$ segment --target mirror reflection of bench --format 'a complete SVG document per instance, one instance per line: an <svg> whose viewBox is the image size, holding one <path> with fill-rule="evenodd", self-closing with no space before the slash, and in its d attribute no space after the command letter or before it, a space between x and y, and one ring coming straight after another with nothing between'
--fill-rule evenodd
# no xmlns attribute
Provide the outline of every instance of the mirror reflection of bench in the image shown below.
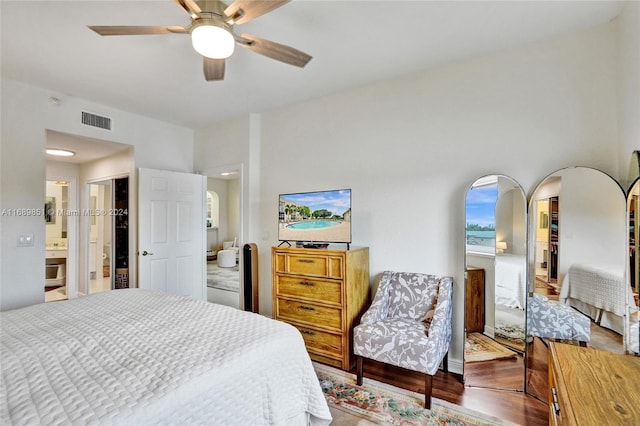
<svg viewBox="0 0 640 426"><path fill-rule="evenodd" d="M559 341L575 341L579 342L580 346L586 346L590 339L591 322L589 318L566 304L549 300L546 296L534 293L528 302L527 329L530 336Z"/></svg>

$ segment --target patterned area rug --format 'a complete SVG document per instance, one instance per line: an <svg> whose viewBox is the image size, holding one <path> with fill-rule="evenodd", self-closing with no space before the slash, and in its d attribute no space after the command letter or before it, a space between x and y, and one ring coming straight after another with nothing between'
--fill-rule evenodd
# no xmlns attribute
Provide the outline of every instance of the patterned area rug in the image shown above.
<svg viewBox="0 0 640 426"><path fill-rule="evenodd" d="M432 425L475 425L479 426L500 425L514 425L503 420L464 408L432 397L432 410L424 409L424 396L420 394L375 381L364 377L363 386L356 386L355 381L355 375L313 362L321 386L334 417L333 424L342 426L383 425L423 426Z"/></svg>
<svg viewBox="0 0 640 426"><path fill-rule="evenodd" d="M509 358L516 357L517 353L509 349L498 343L492 339L480 333L470 333L467 337L465 344L465 362L475 362Z"/></svg>
<svg viewBox="0 0 640 426"><path fill-rule="evenodd" d="M207 286L213 288L235 292L239 292L239 271L238 266L230 268L222 268L218 266L216 262L207 262Z"/></svg>
<svg viewBox="0 0 640 426"><path fill-rule="evenodd" d="M524 352L525 346L525 334L524 329L514 325L497 324L495 328L495 333L494 337L496 341L517 351Z"/></svg>

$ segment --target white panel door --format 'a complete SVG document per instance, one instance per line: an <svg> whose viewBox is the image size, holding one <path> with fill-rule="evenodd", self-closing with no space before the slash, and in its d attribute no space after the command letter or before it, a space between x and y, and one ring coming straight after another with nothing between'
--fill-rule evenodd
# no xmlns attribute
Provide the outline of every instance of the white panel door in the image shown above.
<svg viewBox="0 0 640 426"><path fill-rule="evenodd" d="M139 287L206 300L206 238L204 197L205 193L206 177L192 174L140 168L138 177L139 185L139 240L138 244L139 280Z"/></svg>

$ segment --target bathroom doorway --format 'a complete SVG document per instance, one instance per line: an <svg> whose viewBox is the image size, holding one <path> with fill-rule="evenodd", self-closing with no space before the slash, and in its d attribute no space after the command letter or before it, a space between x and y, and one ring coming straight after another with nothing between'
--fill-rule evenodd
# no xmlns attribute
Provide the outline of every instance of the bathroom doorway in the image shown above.
<svg viewBox="0 0 640 426"><path fill-rule="evenodd" d="M45 282L44 287L46 302L68 299L68 290L69 278L67 273L68 267L70 237L69 232L69 201L69 190L70 182L66 180L46 180L44 207L45 235L45 246L46 250L45 259Z"/></svg>

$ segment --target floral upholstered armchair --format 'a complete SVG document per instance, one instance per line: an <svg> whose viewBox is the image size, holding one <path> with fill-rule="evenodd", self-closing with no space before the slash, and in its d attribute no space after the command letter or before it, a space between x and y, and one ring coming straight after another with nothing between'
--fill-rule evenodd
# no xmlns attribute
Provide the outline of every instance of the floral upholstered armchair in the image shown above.
<svg viewBox="0 0 640 426"><path fill-rule="evenodd" d="M452 335L452 297L453 277L447 277L416 273L385 271L382 275L378 289L370 307L363 316L359 325L354 328L354 352L357 357L357 384L362 385L364 357L370 359L415 371L425 373L425 408L431 408L432 380L441 363L447 371L447 357Z"/></svg>

